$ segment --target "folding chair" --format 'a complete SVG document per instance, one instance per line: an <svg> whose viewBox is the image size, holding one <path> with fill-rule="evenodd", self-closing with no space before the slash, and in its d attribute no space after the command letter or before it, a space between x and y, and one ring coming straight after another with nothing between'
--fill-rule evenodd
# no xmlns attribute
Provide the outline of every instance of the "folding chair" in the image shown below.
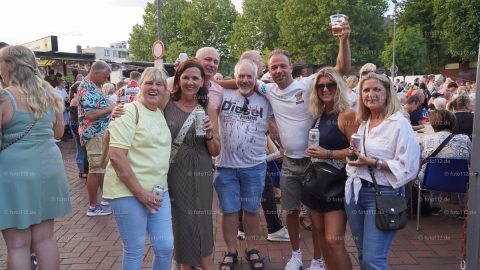
<svg viewBox="0 0 480 270"><path fill-rule="evenodd" d="M457 193L466 193L468 188L469 174L468 160L464 159L428 158L423 180L418 186L418 195L416 229L418 231L420 227L421 196L420 195L422 190L430 190L442 192Z"/></svg>

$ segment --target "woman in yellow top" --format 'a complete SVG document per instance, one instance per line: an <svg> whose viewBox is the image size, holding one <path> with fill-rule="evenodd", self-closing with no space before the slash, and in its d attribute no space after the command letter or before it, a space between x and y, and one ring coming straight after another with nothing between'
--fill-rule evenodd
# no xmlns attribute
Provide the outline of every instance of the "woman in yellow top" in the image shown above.
<svg viewBox="0 0 480 270"><path fill-rule="evenodd" d="M124 115L109 124L110 138L109 153L110 161L107 166L104 183L104 192L103 197L108 200L112 208L124 246L123 269L134 270L141 268L146 232L150 234L150 242L155 254L152 267L155 270L164 270L169 269L173 251L173 238L171 209L167 181L167 175L169 168L169 159L171 148L171 135L162 112L158 107L160 102L166 93L166 75L163 70L155 68L147 68L143 73L139 83L141 88L138 100L124 106ZM165 190L158 195L152 192L155 186L159 186Z"/></svg>

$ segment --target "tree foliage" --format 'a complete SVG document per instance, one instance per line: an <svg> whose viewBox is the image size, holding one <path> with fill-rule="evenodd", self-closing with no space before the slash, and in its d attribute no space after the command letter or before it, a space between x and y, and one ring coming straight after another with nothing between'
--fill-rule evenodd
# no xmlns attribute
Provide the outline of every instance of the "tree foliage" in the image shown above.
<svg viewBox="0 0 480 270"><path fill-rule="evenodd" d="M143 24L133 26L128 42L132 60L145 61L153 61L151 47L154 41L157 40L157 0L152 3L148 2L143 17ZM163 41L166 49L164 59L168 62L174 62L179 52L181 52L184 48L179 42L183 37L178 24L178 20L181 16L182 11L188 6L188 2L185 0L162 0L162 23Z"/></svg>
<svg viewBox="0 0 480 270"><path fill-rule="evenodd" d="M282 10L278 13L277 17L280 25L280 42L282 47L290 51L295 62L300 62L333 65L335 65L336 59L338 52L338 38L332 35L329 23L329 16L337 13L346 14L350 19L352 30L351 39L352 59L354 63L379 62L379 56L382 50L384 41L384 31L383 14L387 8L387 4L385 0L362 0L356 1L340 0L336 1L324 0L311 1L307 0L286 0Z"/></svg>
<svg viewBox="0 0 480 270"><path fill-rule="evenodd" d="M452 56L457 58L461 61L475 60L477 58L480 33L480 25L479 21L480 15L480 1L476 0L434 0L433 8L435 17L434 20L434 24L437 29L441 31L441 38L448 43L448 51Z"/></svg>
<svg viewBox="0 0 480 270"><path fill-rule="evenodd" d="M228 0L192 0L191 4L184 10L180 19L180 29L183 35L181 43L189 54L193 55L198 48L207 46L216 48L219 52L221 57L220 70L224 72L233 68L232 63L232 58L228 43L229 38L233 31L233 24L237 17L237 13L232 3Z"/></svg>
<svg viewBox="0 0 480 270"><path fill-rule="evenodd" d="M244 0L243 5L243 13L238 17L234 24L234 31L230 39L229 44L234 57L237 58L246 50L257 50L261 52L265 52L270 51L278 47L279 31L279 25L277 19L277 13L282 7L285 0Z"/></svg>
<svg viewBox="0 0 480 270"><path fill-rule="evenodd" d="M422 32L419 26L409 26L405 28L401 27L397 28L395 52L395 65L398 66L399 71L404 74L413 74L416 72L422 72L426 62L427 50L426 42ZM385 43L385 49L381 56L382 61L389 67L392 67L393 46L390 41Z"/></svg>

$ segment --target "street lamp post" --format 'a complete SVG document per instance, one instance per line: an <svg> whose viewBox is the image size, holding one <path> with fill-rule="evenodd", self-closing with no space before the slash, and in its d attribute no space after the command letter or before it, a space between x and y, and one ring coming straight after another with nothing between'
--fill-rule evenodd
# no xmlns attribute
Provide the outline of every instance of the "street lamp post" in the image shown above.
<svg viewBox="0 0 480 270"><path fill-rule="evenodd" d="M394 3L394 7L393 24L393 49L392 51L393 57L391 71L392 81L396 80L395 79L395 56L396 38L396 14L397 0L390 0Z"/></svg>
<svg viewBox="0 0 480 270"><path fill-rule="evenodd" d="M162 17L161 14L162 8L162 4L161 0L157 0L157 39L163 42L162 21ZM159 59L161 60L155 60L155 66L158 67L162 66L163 64L163 59Z"/></svg>

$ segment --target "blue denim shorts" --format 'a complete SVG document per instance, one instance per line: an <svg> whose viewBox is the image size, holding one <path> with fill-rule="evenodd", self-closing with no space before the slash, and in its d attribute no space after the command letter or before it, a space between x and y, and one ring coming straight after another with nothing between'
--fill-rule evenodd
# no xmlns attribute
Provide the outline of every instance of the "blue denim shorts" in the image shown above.
<svg viewBox="0 0 480 270"><path fill-rule="evenodd" d="M214 186L218 196L221 211L228 214L237 212L242 209L247 212L252 213L257 213L260 207L266 174L266 163L264 162L253 167L243 168L229 168L221 167L217 168L214 181Z"/></svg>

